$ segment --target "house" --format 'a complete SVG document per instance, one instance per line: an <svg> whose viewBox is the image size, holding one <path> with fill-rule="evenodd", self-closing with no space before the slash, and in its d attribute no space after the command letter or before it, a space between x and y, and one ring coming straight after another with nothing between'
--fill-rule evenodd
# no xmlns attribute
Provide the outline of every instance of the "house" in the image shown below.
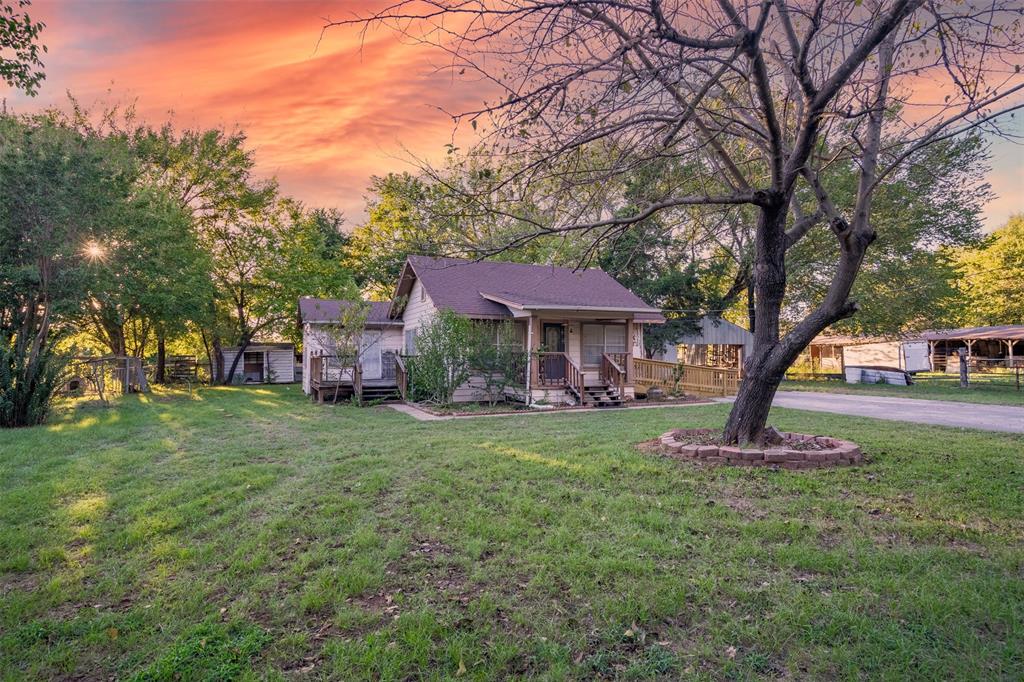
<svg viewBox="0 0 1024 682"><path fill-rule="evenodd" d="M659 351L653 354L652 359L669 362L700 366L723 367L742 369L744 362L753 351L754 339L752 334L744 328L717 316L704 316L699 321L695 331L680 336Z"/></svg>
<svg viewBox="0 0 1024 682"><path fill-rule="evenodd" d="M295 346L290 343L273 343L255 342L246 346L242 357L237 364L233 377L228 383L242 384L261 383L291 383L295 381ZM229 371L241 347L222 347L221 360L225 374Z"/></svg>
<svg viewBox="0 0 1024 682"><path fill-rule="evenodd" d="M303 298L299 304L304 343L304 367L309 367L309 382L304 381L304 390L315 395L327 382L366 382L381 373L374 381L401 386L405 375L401 355L416 355L416 335L443 308L477 321L513 321L515 330L515 342L527 355L527 371L513 396L528 403L614 404L634 397L633 359L642 357L643 324L664 323L662 315L600 269L575 270L570 268L503 262L410 256L403 267L391 302L373 304L366 332L379 336L379 342L363 344L369 348L357 373L344 369L332 375L324 373L325 364L313 361L324 348L314 337L323 336L322 327L338 320L344 302ZM472 379L456 392L455 401L465 402L481 399ZM389 377L391 365L395 370L395 379Z"/></svg>

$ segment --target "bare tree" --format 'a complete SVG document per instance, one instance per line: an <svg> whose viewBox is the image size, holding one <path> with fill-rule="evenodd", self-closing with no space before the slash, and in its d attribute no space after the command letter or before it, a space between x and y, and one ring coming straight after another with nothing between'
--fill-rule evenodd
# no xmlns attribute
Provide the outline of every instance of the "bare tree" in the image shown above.
<svg viewBox="0 0 1024 682"><path fill-rule="evenodd" d="M330 24L389 29L444 51L454 71L479 77L497 96L477 110L455 114L456 121L480 130L494 166L512 168L490 192L467 195L467 203L498 213L508 211L517 188L548 187L546 201L560 208L545 222L515 215L527 228L504 247L550 234L583 234L599 243L657 213L688 207L751 207L756 213L751 270L756 320L755 347L723 437L729 442L761 442L772 398L787 368L817 333L858 310L849 296L867 249L877 236L871 222L872 196L881 182L905 171L924 147L975 128L996 132L998 117L1023 105L1021 10L1018 0L991 0L981 3L922 0L400 0L377 13ZM826 296L785 334L779 320L786 292L786 250L821 224L833 232L840 251ZM623 216L607 205L603 187L627 172L661 158L681 159L693 173L646 206ZM822 173L835 163L853 163L858 170L856 200L846 210L833 201Z"/></svg>

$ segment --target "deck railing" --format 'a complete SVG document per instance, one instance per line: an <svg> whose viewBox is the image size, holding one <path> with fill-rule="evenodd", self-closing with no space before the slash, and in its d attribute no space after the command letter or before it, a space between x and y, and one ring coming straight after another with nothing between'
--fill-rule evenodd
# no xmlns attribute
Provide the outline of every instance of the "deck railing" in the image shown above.
<svg viewBox="0 0 1024 682"><path fill-rule="evenodd" d="M604 353L601 360L600 373L601 380L607 385L616 387L620 398L624 397L625 385L628 379L626 367L628 354L624 353Z"/></svg>
<svg viewBox="0 0 1024 682"><path fill-rule="evenodd" d="M399 393L402 400L407 400L408 386L408 372L404 360L400 354L396 353L394 356L395 360L395 377Z"/></svg>
<svg viewBox="0 0 1024 682"><path fill-rule="evenodd" d="M704 395L734 395L738 390L740 379L739 369L690 365L636 358L633 361L634 376L633 380L636 385L644 387L656 386L668 391L681 390L686 392Z"/></svg>
<svg viewBox="0 0 1024 682"><path fill-rule="evenodd" d="M357 362L352 365L339 365L336 359L331 356L311 356L310 361L310 386L313 397L323 403L324 389L335 388L335 401L340 386L351 383L353 392L357 400L361 402L363 387L363 370L361 362Z"/></svg>

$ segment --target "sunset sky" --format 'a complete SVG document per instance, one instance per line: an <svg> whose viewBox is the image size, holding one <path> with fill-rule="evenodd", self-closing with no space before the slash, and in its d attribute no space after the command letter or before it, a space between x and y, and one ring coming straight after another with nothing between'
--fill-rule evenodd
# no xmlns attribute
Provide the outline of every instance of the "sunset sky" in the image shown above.
<svg viewBox="0 0 1024 682"><path fill-rule="evenodd" d="M452 120L437 109L460 111L479 103L483 96L477 83L455 81L436 70L443 58L422 48L401 43L392 33L370 34L362 45L355 30L332 29L317 46L325 16L340 20L373 4L377 0L151 1L34 0L31 13L48 24L44 34L46 79L37 98L6 92L8 107L20 112L62 103L68 90L87 105L135 101L142 118L157 125L171 116L178 126L242 126L249 136L262 176L276 175L285 191L311 205L340 207L355 222L364 216L364 195L370 175L409 169L408 155L439 159L453 134ZM1010 213L1024 210L1024 148L1001 141L995 145L991 183L1000 197L987 208L988 229L999 226Z"/></svg>

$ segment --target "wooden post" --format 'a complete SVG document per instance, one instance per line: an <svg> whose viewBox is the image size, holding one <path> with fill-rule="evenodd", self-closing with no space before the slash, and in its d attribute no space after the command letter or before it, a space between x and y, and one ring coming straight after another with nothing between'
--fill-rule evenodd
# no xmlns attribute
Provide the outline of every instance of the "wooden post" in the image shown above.
<svg viewBox="0 0 1024 682"><path fill-rule="evenodd" d="M966 388L969 386L968 363L967 364L968 350L962 347L958 349L959 363L959 368L960 388Z"/></svg>
<svg viewBox="0 0 1024 682"><path fill-rule="evenodd" d="M528 321L529 325L528 332L528 351L529 372L528 391L532 393L533 387L537 386L539 382L539 377L538 358L534 355L539 349L541 344L540 323L539 317L535 316L531 316Z"/></svg>
<svg viewBox="0 0 1024 682"><path fill-rule="evenodd" d="M626 374L625 381L625 385L633 385L634 379L634 370L633 366L634 350L634 338L635 333L633 320L631 318L627 320L627 348L626 365L624 368ZM582 354L582 337L580 340Z"/></svg>

